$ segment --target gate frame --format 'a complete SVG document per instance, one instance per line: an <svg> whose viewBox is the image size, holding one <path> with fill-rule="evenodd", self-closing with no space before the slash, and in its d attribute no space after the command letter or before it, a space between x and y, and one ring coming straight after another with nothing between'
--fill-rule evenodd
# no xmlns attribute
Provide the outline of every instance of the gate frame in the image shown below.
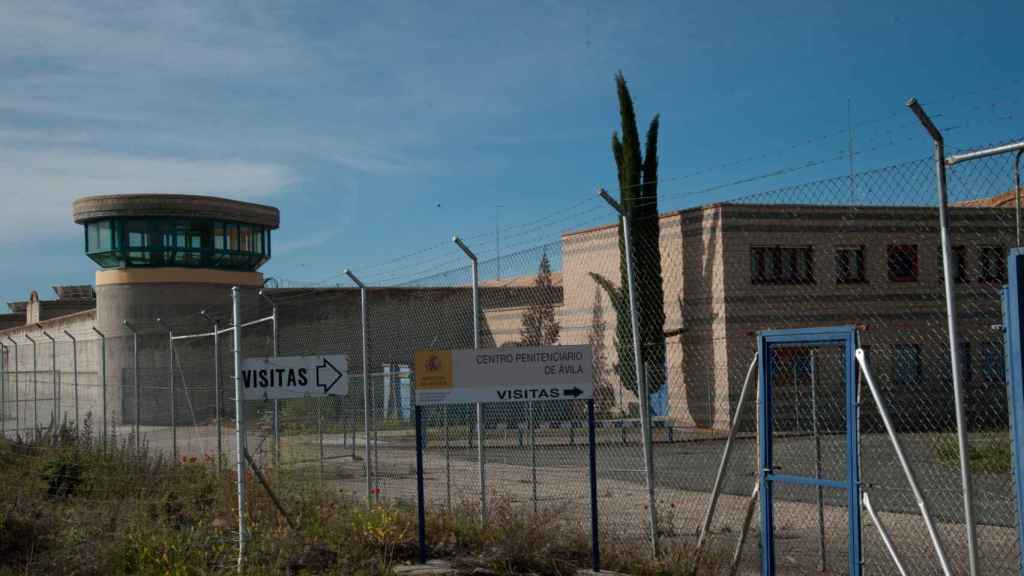
<svg viewBox="0 0 1024 576"><path fill-rule="evenodd" d="M1021 315L1024 310L1024 279L1022 275L1024 271L1024 248L1014 248L1009 251L1007 266L1007 286L1003 289L1004 359L1010 407L1010 426L1017 520L1018 545L1020 551L1024 551L1024 529L1021 525L1021 520L1024 516L1024 350L1022 338L1022 324L1024 320ZM1019 573L1024 576L1024 552L1019 557Z"/></svg>
<svg viewBox="0 0 1024 576"><path fill-rule="evenodd" d="M758 474L761 522L762 575L775 576L774 519L772 481L835 489L847 490L849 576L861 576L861 543L858 397L859 383L854 353L857 348L857 334L855 326L840 326L760 331L757 335L757 347L759 370L758 380L761 402L758 408L759 470ZM772 450L771 416L772 412L771 377L769 348L774 345L816 345L839 344L844 347L844 366L846 375L847 467L845 481L822 479L773 473L771 468Z"/></svg>

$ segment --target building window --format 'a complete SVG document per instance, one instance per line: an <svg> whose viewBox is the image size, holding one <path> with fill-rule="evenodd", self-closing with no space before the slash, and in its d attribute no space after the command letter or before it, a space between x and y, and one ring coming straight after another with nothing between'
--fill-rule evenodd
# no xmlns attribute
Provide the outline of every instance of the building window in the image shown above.
<svg viewBox="0 0 1024 576"><path fill-rule="evenodd" d="M982 344L980 351L980 375L983 381L990 383L1003 383L1005 378L1005 363L1002 343L994 342L987 342Z"/></svg>
<svg viewBox="0 0 1024 576"><path fill-rule="evenodd" d="M835 261L836 269L836 282L840 284L866 283L865 256L865 246L854 246L852 247L843 247L837 248Z"/></svg>
<svg viewBox="0 0 1024 576"><path fill-rule="evenodd" d="M916 282L918 278L918 262L917 245L909 244L901 245L888 245L888 272L889 280L893 282Z"/></svg>
<svg viewBox="0 0 1024 576"><path fill-rule="evenodd" d="M780 246L771 246L767 247L751 247L751 284L809 284L814 283L813 272L813 248L809 246L792 247Z"/></svg>
<svg viewBox="0 0 1024 576"><path fill-rule="evenodd" d="M916 385L920 382L922 375L922 366L919 346L914 344L896 344L893 366L893 380L894 384L899 386Z"/></svg>
<svg viewBox="0 0 1024 576"><path fill-rule="evenodd" d="M952 247L951 255L952 259L952 271L955 284L969 283L967 271L967 247L962 245ZM944 283L944 262L941 243L938 248L937 257L937 266L939 281Z"/></svg>
<svg viewBox="0 0 1024 576"><path fill-rule="evenodd" d="M983 282L998 283L1005 283L1007 278L1006 259L1006 251L1004 247L1000 245L984 245L979 247L978 264L978 273L979 281Z"/></svg>
<svg viewBox="0 0 1024 576"><path fill-rule="evenodd" d="M179 266L225 268L240 270L256 270L269 259L271 238L269 230L257 225L201 219L178 219L153 217L148 219L111 219L86 222L85 229L86 253L104 268L119 266Z"/></svg>

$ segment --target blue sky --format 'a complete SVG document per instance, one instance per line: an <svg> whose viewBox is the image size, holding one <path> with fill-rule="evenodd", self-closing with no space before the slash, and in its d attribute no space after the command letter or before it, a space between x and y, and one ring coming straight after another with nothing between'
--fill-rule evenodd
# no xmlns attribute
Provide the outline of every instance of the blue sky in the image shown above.
<svg viewBox="0 0 1024 576"><path fill-rule="evenodd" d="M283 211L273 259L263 270L290 283L341 282L340 271L348 266L377 283L417 273L417 260L436 270L463 263L448 239L454 231L470 237L484 258L495 252L496 205L512 249L554 240L564 230L612 221L593 199L598 185L614 189L615 175L608 140L618 123L613 74L622 69L630 83L643 125L656 111L662 115L661 166L665 210L847 172L847 102L853 112L855 168L861 170L928 155L930 141L902 104L916 95L945 129L951 148L977 146L1024 136L1020 44L1024 7L1022 2L530 2L221 3L168 0L157 4L37 1L4 3L0 10L0 176L4 213L0 230L0 302L24 299L32 288L46 293L54 283L91 283L94 266L82 253L82 232L70 219L71 202L78 196L106 193L161 192L220 195L277 205ZM700 195L704 188L810 162L814 167ZM543 218L534 234L513 236L524 224ZM394 259L418 251L417 259Z"/></svg>

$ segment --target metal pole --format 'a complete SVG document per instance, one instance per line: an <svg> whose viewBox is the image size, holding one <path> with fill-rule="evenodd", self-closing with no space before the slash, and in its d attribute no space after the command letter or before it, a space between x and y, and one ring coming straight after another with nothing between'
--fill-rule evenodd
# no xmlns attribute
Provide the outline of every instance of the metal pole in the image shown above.
<svg viewBox="0 0 1024 576"><path fill-rule="evenodd" d="M6 439L6 424L7 418L6 395L6 387L8 367L7 353L7 349L4 345L0 344L0 438Z"/></svg>
<svg viewBox="0 0 1024 576"><path fill-rule="evenodd" d="M528 402L528 414L529 438L531 457L532 502L534 515L538 512L537 456L536 456L535 433L534 401Z"/></svg>
<svg viewBox="0 0 1024 576"><path fill-rule="evenodd" d="M745 378L732 420L721 460L719 464L708 505L700 530L697 545L698 554L702 549L707 537L720 493L725 471L731 455L733 444L753 376L756 370L757 362L757 354L755 353Z"/></svg>
<svg viewBox="0 0 1024 576"><path fill-rule="evenodd" d="M275 466L278 465L280 456L280 420L279 399L274 398L272 402L272 433L273 457ZM279 355L278 344L278 311L276 303L269 298L262 288L257 294L270 303L272 307L271 323L272 327L272 350L274 358Z"/></svg>
<svg viewBox="0 0 1024 576"><path fill-rule="evenodd" d="M32 365L33 404L33 427L34 435L38 434L38 398L37 375L38 364L37 363L37 342L29 335L25 333L25 337L32 343Z"/></svg>
<svg viewBox="0 0 1024 576"><path fill-rule="evenodd" d="M322 492L323 488L324 468L324 447L323 424L322 410L323 398L316 400L317 408L318 440L319 450L319 486Z"/></svg>
<svg viewBox="0 0 1024 576"><path fill-rule="evenodd" d="M950 576L951 574L940 537L933 524L931 515L923 496L919 489L915 476L905 456L900 442L896 434L886 406L873 380L862 349L858 349L855 353L855 357L861 368L862 373L877 407L901 467L907 479L916 502L924 520L926 527L944 574Z"/></svg>
<svg viewBox="0 0 1024 576"><path fill-rule="evenodd" d="M368 361L368 350L367 341L368 337L367 322L367 295L366 286L349 268L343 271L360 289L360 313L361 335L362 372L363 388L364 418L364 432L365 440L364 455L366 470L366 479L367 501L368 505L372 504L373 498L373 470L371 466L370 429L371 412L370 397L370 385ZM353 436L353 450L355 445L354 434Z"/></svg>
<svg viewBox="0 0 1024 576"><path fill-rule="evenodd" d="M16 436L20 436L20 403L19 394L20 381L19 372L20 368L18 354L18 343L9 336L5 337L14 345L14 384L15 418L15 428Z"/></svg>
<svg viewBox="0 0 1024 576"><path fill-rule="evenodd" d="M594 399L587 400L588 435L588 453L591 521L591 556L593 572L599 573L601 569L599 538L598 493L596 463L596 427L594 405Z"/></svg>
<svg viewBox="0 0 1024 576"><path fill-rule="evenodd" d="M101 392L102 396L101 401L102 421L102 439L104 447L106 447L107 435L107 392L106 388L107 384L106 371L106 338L104 334L94 326L92 329L101 339L100 354L101 376Z"/></svg>
<svg viewBox="0 0 1024 576"><path fill-rule="evenodd" d="M177 445L176 412L176 408L174 384L175 379L174 374L174 344L173 331L159 317L156 320L157 324L163 326L168 332L169 389L170 393L170 422L172 434L172 458L176 463L178 458Z"/></svg>
<svg viewBox="0 0 1024 576"><path fill-rule="evenodd" d="M967 534L969 565L969 573L974 576L978 573L977 564L976 533L973 509L973 492L969 464L968 443L962 385L962 376L959 349L958 321L956 303L956 295L953 278L953 265L950 233L948 227L946 160L944 154L944 141L941 134L916 100L912 98L907 104L931 136L934 142L938 188L939 212L942 251L943 255L943 271L948 323L950 355L954 393L954 399L958 438L964 511Z"/></svg>
<svg viewBox="0 0 1024 576"><path fill-rule="evenodd" d="M894 562L901 576L907 576L907 573L900 559L897 554L893 543L887 531L877 515L871 503L867 492L862 493L862 502L872 521L878 530L882 541Z"/></svg>
<svg viewBox="0 0 1024 576"><path fill-rule="evenodd" d="M485 444L483 404L478 402L476 406L476 424L479 484L480 490L480 508L481 524L486 523L487 514L486 499ZM480 345L479 339L480 335L479 315L479 281L478 258L458 236L454 236L453 241L467 256L471 261L472 283L473 331L473 337L474 349L479 349Z"/></svg>
<svg viewBox="0 0 1024 576"><path fill-rule="evenodd" d="M657 557L659 552L653 462L653 452L650 423L649 397L642 358L639 330L639 304L637 300L633 249L631 237L629 216L622 205L605 190L601 189L598 194L614 209L619 213L623 230L629 301L631 314L631 328L636 380L640 406L640 414L643 443L643 450L650 521L649 529L653 556Z"/></svg>
<svg viewBox="0 0 1024 576"><path fill-rule="evenodd" d="M960 163L1002 154L1017 151L1024 150L1024 141L1013 143L960 154L952 155L944 159L946 166L953 166ZM913 103L916 104L916 101L912 99L908 104L913 110ZM922 119L922 123L927 122ZM918 115L919 119L922 117Z"/></svg>
<svg viewBox="0 0 1024 576"><path fill-rule="evenodd" d="M820 438L818 428L816 381L816 362L815 353L811 349L810 354L811 406L812 414L812 429L815 451L815 480L820 479L822 470ZM819 571L825 572L827 561L826 557L823 510L823 491L821 485L816 485L816 498L819 558Z"/></svg>
<svg viewBox="0 0 1024 576"><path fill-rule="evenodd" d="M442 406L444 433L445 463L446 500L446 507L450 512L452 503L451 494L451 463L450 440L448 411L447 404Z"/></svg>
<svg viewBox="0 0 1024 576"><path fill-rule="evenodd" d="M126 320L122 320L122 325L126 327L133 335L133 375L135 399L135 417L134 421L135 433L135 445L137 450L140 446L141 429L140 424L141 413L140 398L141 394L139 381L138 358L138 333L133 324Z"/></svg>
<svg viewBox="0 0 1024 576"><path fill-rule="evenodd" d="M231 288L232 298L233 342L233 357L234 365L233 370L236 418L237 491L239 537L238 558L237 567L240 574L243 570L245 551L245 546L247 538L245 526L245 463L244 456L246 452L244 410L244 405L241 386L241 309L239 288L236 286Z"/></svg>
<svg viewBox="0 0 1024 576"><path fill-rule="evenodd" d="M50 427L56 432L60 426L60 402L57 377L56 356L56 348L55 339L38 324L35 326L40 329L42 333L51 343L51 408L52 406Z"/></svg>
<svg viewBox="0 0 1024 576"><path fill-rule="evenodd" d="M1017 247L1022 247L1022 229L1021 198L1022 192L1020 176L1020 163L1024 150L1018 150L1015 156L1014 165L1015 206L1016 216Z"/></svg>
<svg viewBox="0 0 1024 576"><path fill-rule="evenodd" d="M416 448L416 466L417 472L416 479L417 501L417 526L418 548L418 560L420 564L425 564L427 560L425 518L425 500L423 458L423 441L421 407L417 404L414 408L415 420Z"/></svg>
<svg viewBox="0 0 1024 576"><path fill-rule="evenodd" d="M74 396L75 418L75 423L76 435L79 430L79 377L77 355L77 340L71 333L64 329L64 334L68 336L72 341L73 355L73 374Z"/></svg>

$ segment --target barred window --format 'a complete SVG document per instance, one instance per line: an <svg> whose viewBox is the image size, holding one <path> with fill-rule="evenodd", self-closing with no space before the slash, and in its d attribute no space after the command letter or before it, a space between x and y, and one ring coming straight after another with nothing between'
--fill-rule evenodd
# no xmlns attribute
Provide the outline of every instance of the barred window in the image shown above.
<svg viewBox="0 0 1024 576"><path fill-rule="evenodd" d="M835 267L836 269L836 284L843 284L866 283L865 256L865 248L862 244L861 246L841 247L836 249Z"/></svg>
<svg viewBox="0 0 1024 576"><path fill-rule="evenodd" d="M784 246L764 246L760 247L751 247L751 284L814 284L813 269L813 248L809 246L788 247Z"/></svg>
<svg viewBox="0 0 1024 576"><path fill-rule="evenodd" d="M918 279L918 248L916 244L904 244L900 245L888 245L888 272L889 280L893 282L916 282Z"/></svg>

